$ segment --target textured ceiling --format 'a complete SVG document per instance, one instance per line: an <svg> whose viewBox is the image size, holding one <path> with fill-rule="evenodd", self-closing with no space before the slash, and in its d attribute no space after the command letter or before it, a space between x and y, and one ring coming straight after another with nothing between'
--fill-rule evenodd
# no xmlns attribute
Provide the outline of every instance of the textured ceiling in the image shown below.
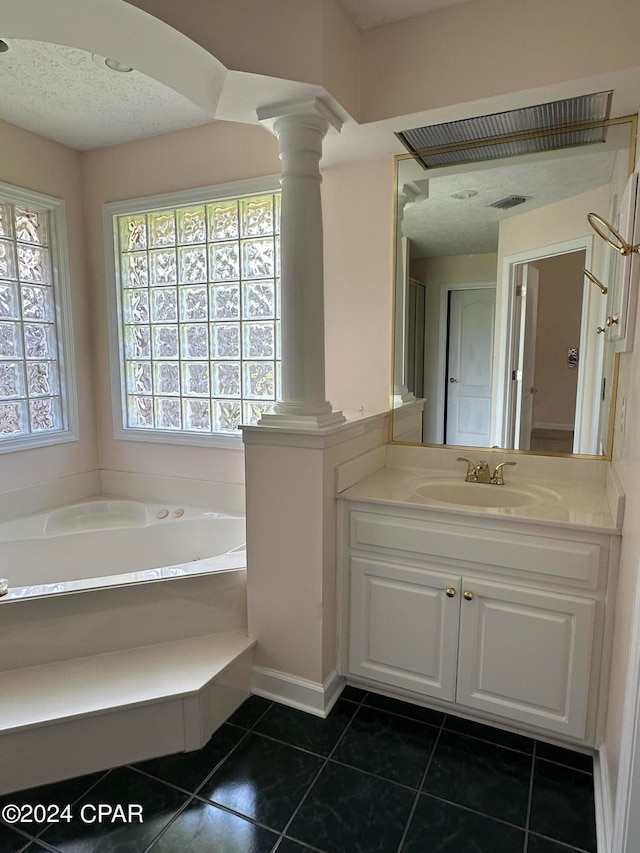
<svg viewBox="0 0 640 853"><path fill-rule="evenodd" d="M205 112L171 89L139 72L120 73L112 71L94 61L91 54L71 47L36 41L7 39L10 50L0 54L0 118L77 149L91 149L203 124L213 120Z"/></svg>
<svg viewBox="0 0 640 853"><path fill-rule="evenodd" d="M605 151L558 156L558 152L542 161L521 163L508 159L470 170L438 177L436 171L429 173L416 166L413 160L401 160L399 184L415 188L415 181L428 177L427 196L405 206L401 232L412 241L412 258L490 253L497 251L499 221L581 194L610 182L616 156L615 150ZM529 198L526 202L509 210L499 210L487 206L510 195L521 195ZM473 190L477 195L464 200L451 198L451 193Z"/></svg>
<svg viewBox="0 0 640 853"><path fill-rule="evenodd" d="M426 13L443 7L456 5L470 0L338 0L359 30L363 30Z"/></svg>

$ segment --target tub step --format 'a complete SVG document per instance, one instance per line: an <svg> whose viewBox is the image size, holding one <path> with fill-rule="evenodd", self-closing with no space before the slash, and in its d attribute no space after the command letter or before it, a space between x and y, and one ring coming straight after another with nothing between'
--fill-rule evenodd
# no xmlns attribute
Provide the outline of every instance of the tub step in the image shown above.
<svg viewBox="0 0 640 853"><path fill-rule="evenodd" d="M3 672L0 699L0 794L173 752L193 750L203 746L215 730L249 694L253 641L242 629Z"/></svg>

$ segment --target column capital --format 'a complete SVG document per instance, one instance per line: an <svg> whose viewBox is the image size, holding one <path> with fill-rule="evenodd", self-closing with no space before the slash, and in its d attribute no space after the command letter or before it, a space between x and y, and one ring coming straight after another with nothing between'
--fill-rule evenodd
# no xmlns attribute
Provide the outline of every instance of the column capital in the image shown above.
<svg viewBox="0 0 640 853"><path fill-rule="evenodd" d="M313 117L324 120L326 124L325 133L330 127L340 133L343 122L319 97L311 97L303 100L274 104L259 108L257 112L258 119L266 128L275 134L275 125L279 119L287 117L300 117L301 120L305 118Z"/></svg>

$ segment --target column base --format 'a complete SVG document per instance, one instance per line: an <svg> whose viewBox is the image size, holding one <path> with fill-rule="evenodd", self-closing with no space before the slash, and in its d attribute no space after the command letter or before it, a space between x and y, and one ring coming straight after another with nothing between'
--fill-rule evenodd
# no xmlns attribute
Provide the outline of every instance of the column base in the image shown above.
<svg viewBox="0 0 640 853"><path fill-rule="evenodd" d="M405 385L394 387L393 404L394 408L396 408L416 400L417 399L413 393L407 389Z"/></svg>
<svg viewBox="0 0 640 853"><path fill-rule="evenodd" d="M263 415L258 422L258 426L262 426L297 429L320 429L346 422L346 418L341 411L331 411L324 414L280 413L268 413Z"/></svg>

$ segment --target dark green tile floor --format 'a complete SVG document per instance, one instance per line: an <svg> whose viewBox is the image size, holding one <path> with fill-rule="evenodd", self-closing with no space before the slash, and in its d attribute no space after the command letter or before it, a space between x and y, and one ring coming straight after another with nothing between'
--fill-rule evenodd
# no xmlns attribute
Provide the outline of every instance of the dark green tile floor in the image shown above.
<svg viewBox="0 0 640 853"><path fill-rule="evenodd" d="M249 699L199 752L174 755L0 798L0 804L71 803L74 820L44 826L0 823L0 853L146 853L440 853L596 853L592 765L590 757L486 726L348 687L326 721L254 696ZM141 804L144 822L131 824L83 823L78 818L83 804Z"/></svg>

